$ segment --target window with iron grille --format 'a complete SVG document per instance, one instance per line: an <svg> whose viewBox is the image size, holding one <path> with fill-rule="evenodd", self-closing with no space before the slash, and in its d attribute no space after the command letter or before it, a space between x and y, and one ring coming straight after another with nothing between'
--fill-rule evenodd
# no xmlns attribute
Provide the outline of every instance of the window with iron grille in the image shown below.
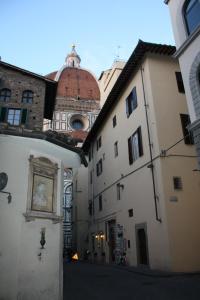
<svg viewBox="0 0 200 300"><path fill-rule="evenodd" d="M182 190L182 181L181 177L173 177L173 181L174 189L177 190Z"/></svg>

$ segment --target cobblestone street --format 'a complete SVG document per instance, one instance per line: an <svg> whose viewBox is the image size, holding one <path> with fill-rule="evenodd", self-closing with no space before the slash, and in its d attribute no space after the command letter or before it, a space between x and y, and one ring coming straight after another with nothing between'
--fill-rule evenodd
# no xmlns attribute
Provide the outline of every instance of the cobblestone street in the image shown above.
<svg viewBox="0 0 200 300"><path fill-rule="evenodd" d="M79 300L83 299L92 300L140 300L138 299L147 300L179 300L200 300L200 275L196 274L192 275L173 275L161 273L162 274L149 272L145 273L140 273L133 269L129 268L104 265L98 265L83 263L64 263L64 300Z"/></svg>

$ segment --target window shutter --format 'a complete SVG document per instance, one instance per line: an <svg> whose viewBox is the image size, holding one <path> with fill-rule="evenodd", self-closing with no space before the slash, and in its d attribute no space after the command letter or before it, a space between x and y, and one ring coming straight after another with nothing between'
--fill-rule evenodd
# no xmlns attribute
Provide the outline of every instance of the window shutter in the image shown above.
<svg viewBox="0 0 200 300"><path fill-rule="evenodd" d="M27 109L23 109L21 115L21 124L26 124L27 116Z"/></svg>
<svg viewBox="0 0 200 300"><path fill-rule="evenodd" d="M5 122L6 121L6 117L7 109L6 107L0 107L0 122Z"/></svg>
<svg viewBox="0 0 200 300"><path fill-rule="evenodd" d="M128 142L128 148L129 160L129 164L132 164L133 162L132 146L132 137L129 137Z"/></svg>
<svg viewBox="0 0 200 300"><path fill-rule="evenodd" d="M129 109L128 98L126 98L126 114L128 118L129 116Z"/></svg>
<svg viewBox="0 0 200 300"><path fill-rule="evenodd" d="M142 156L143 155L143 151L142 136L141 127L139 127L137 131L138 131L138 137L139 151L139 156Z"/></svg>
<svg viewBox="0 0 200 300"><path fill-rule="evenodd" d="M190 123L190 120L189 115L185 114L180 114L181 121L182 127L184 138L185 144L192 145L190 144L194 144L194 142L192 134L188 131L187 127Z"/></svg>

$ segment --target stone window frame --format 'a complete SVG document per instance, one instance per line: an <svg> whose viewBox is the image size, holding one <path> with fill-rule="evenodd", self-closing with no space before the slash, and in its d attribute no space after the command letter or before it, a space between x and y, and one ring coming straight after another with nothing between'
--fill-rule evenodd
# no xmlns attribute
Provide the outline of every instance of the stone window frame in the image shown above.
<svg viewBox="0 0 200 300"><path fill-rule="evenodd" d="M38 218L45 219L49 219L53 221L53 223L63 222L62 221L62 217L57 215L57 192L58 170L58 164L53 162L49 159L45 157L39 156L41 157L34 157L34 155L30 155L29 160L29 170L28 189L27 202L26 213L23 214L27 222L28 221L33 221ZM32 199L33 189L34 175L37 175L50 178L53 182L52 208L52 210L53 211L49 212L38 210L33 210L32 207Z"/></svg>
<svg viewBox="0 0 200 300"><path fill-rule="evenodd" d="M199 77L200 71L200 51L196 56L191 66L189 77L189 83L192 97L195 113L197 118L199 119L200 117L200 81ZM199 113L196 112L199 110Z"/></svg>

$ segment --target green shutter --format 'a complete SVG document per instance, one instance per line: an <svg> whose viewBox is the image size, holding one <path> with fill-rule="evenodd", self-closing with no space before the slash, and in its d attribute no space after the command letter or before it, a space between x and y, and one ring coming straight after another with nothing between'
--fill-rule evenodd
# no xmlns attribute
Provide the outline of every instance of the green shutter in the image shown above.
<svg viewBox="0 0 200 300"><path fill-rule="evenodd" d="M27 114L27 109L22 109L21 118L21 124L26 124Z"/></svg>
<svg viewBox="0 0 200 300"><path fill-rule="evenodd" d="M0 107L0 122L5 122L6 121L6 117L7 109L6 107Z"/></svg>

